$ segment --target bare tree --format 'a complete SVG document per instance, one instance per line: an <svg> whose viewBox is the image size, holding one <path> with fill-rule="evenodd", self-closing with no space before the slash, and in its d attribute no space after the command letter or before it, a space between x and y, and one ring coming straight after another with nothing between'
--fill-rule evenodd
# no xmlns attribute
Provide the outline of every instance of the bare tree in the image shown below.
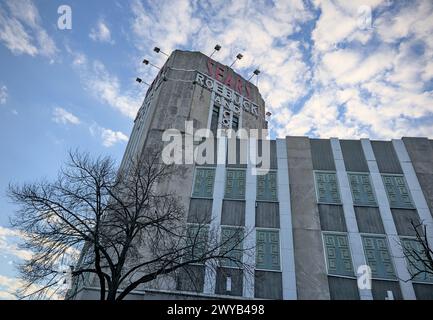
<svg viewBox="0 0 433 320"><path fill-rule="evenodd" d="M406 238L402 239L403 252L407 262L409 272L411 276L410 280L433 280L433 253L431 245L428 240L426 225L411 220L411 225L415 232L415 238L413 239Z"/></svg>
<svg viewBox="0 0 433 320"><path fill-rule="evenodd" d="M178 197L166 191L162 185L169 183L177 167L161 164L159 152L149 152L138 161L132 161L128 171L119 172L109 157L93 159L87 154L69 152L69 160L53 182L44 181L20 186L9 185L8 195L20 207L11 221L11 225L26 235L21 246L33 252L33 257L19 266L20 275L27 285L21 290L20 297L45 298L59 291L59 281L64 275L64 270L59 270L59 264L71 266L70 276L74 285L68 292L68 297L73 298L77 288L90 278L96 279L101 300L121 300L141 285L163 277L174 277L183 269L187 275L193 265L205 265L214 272L218 266L229 264L250 273L252 269L241 257L252 254L244 241L249 231L242 229L222 237L216 227L212 229L210 222L198 222L187 228L185 211Z"/></svg>

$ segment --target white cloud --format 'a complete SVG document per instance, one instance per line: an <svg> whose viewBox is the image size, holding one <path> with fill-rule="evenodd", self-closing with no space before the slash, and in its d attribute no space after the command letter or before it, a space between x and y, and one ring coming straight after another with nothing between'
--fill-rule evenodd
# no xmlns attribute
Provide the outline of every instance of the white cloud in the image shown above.
<svg viewBox="0 0 433 320"><path fill-rule="evenodd" d="M354 138L367 137L383 139L396 138L403 136L433 136L433 92L429 82L433 80L433 45L431 34L433 27L433 5L429 0L403 4L397 3L392 10L386 7L386 3L368 2L356 3L344 1L319 1L315 4L321 9L321 14L312 33L313 45L311 66L313 74L311 81L312 95L296 112L286 112L283 116L277 115L272 120L272 124L278 127L277 134L281 136L293 134L326 137L338 136L342 138ZM373 15L373 28L368 30L359 30L356 21L356 13L358 4L370 4L372 9L379 8L382 15Z"/></svg>
<svg viewBox="0 0 433 320"><path fill-rule="evenodd" d="M109 28L105 22L101 20L97 23L96 27L92 28L89 37L94 41L109 43L114 44L114 42L111 38L111 32Z"/></svg>
<svg viewBox="0 0 433 320"><path fill-rule="evenodd" d="M131 85L134 85L134 89L122 90L119 78L108 71L103 63L97 60L90 62L84 54L75 52L68 48L67 47L68 52L73 56L73 66L80 76L85 89L91 93L95 97L103 103L106 103L126 116L130 118L135 118L137 112L141 104L143 92L140 87L131 81Z"/></svg>
<svg viewBox="0 0 433 320"><path fill-rule="evenodd" d="M76 125L80 124L80 119L71 113L62 108L58 107L56 108L55 108L53 112L53 116L52 120L57 123L62 124L71 124Z"/></svg>
<svg viewBox="0 0 433 320"><path fill-rule="evenodd" d="M8 96L8 91L6 86L4 85L0 87L0 104L5 104L7 102Z"/></svg>
<svg viewBox="0 0 433 320"><path fill-rule="evenodd" d="M129 137L120 131L114 131L110 129L104 128L95 124L90 127L90 131L93 136L96 136L102 139L102 144L106 147L110 147L114 145L119 142L127 142Z"/></svg>
<svg viewBox="0 0 433 320"><path fill-rule="evenodd" d="M285 108L307 93L307 82L311 76L309 67L302 58L302 42L287 38L299 29L299 24L313 18L303 1L279 1L266 3L244 0L230 1L201 1L197 3L185 0L178 1L176 6L170 5L169 1L162 1L147 3L145 8L139 0L133 0L132 7L133 19L131 24L136 46L141 52L148 52L152 49L153 45L157 45L167 52L186 45L188 49L204 51L212 49L216 43L221 44L223 49L214 57L225 64L230 64L236 54L240 52L244 53L244 58L236 64L235 69L243 73L251 73L253 68L259 67L263 71L260 77L260 86L261 92L271 111ZM162 64L165 58L163 55L153 55L154 62ZM141 72L149 77L150 82L154 74L146 69Z"/></svg>
<svg viewBox="0 0 433 320"><path fill-rule="evenodd" d="M19 232L15 230L7 228L0 226L0 251L2 254L9 255L22 259L27 260L31 258L32 254L31 252L27 250L21 249L17 246L14 240L18 239L23 238L23 235Z"/></svg>
<svg viewBox="0 0 433 320"><path fill-rule="evenodd" d="M17 293L23 289L28 284L24 280L16 278L7 277L7 276L0 275L0 299L14 300L17 299ZM57 288L53 287L48 289L47 294L47 298L55 300L63 299L62 295L58 291L57 293ZM36 292L42 288L42 286L38 284L32 284L26 291L26 295L31 293Z"/></svg>
<svg viewBox="0 0 433 320"><path fill-rule="evenodd" d="M52 58L58 50L53 39L48 34L42 26L38 10L31 0L9 0L5 2L9 11L4 7L0 5L0 41L13 53L18 55L23 54L27 54L31 56L40 55Z"/></svg>

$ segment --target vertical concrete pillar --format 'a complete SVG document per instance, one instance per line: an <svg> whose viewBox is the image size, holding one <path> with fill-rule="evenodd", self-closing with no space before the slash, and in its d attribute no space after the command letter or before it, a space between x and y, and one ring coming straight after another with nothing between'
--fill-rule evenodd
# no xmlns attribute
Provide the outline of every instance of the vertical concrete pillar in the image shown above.
<svg viewBox="0 0 433 320"><path fill-rule="evenodd" d="M403 298L409 300L416 299L414 290L411 281L406 281L411 278L407 268L402 248L400 241L392 215L388 199L381 175L379 171L375 156L369 139L361 139L362 146L367 162L372 180L372 184L377 198L380 213L390 248L390 252L394 262L397 277L398 277Z"/></svg>
<svg viewBox="0 0 433 320"><path fill-rule="evenodd" d="M316 198L311 151L309 138L305 137L286 137L288 167L293 231L293 240L296 276L297 298L301 300L306 299L320 299L329 300L330 296L322 238L320 222Z"/></svg>
<svg viewBox="0 0 433 320"><path fill-rule="evenodd" d="M287 158L287 151L285 139L276 139L277 161L278 171L277 175L278 179L278 195L279 205L280 227L280 232L282 276L283 298L285 300L297 300L295 267L293 242L292 219L290 197L289 178Z"/></svg>
<svg viewBox="0 0 433 320"><path fill-rule="evenodd" d="M243 257L243 263L251 267L250 270L244 270L243 287L243 297L254 298L254 285L255 253L256 239L255 216L256 194L256 188L257 178L255 174L253 174L253 165L250 158L251 156L256 154L256 141L250 138L247 149L248 161L247 166L245 198L246 201L245 206L245 231L247 232L244 243L244 248L254 248L244 252Z"/></svg>
<svg viewBox="0 0 433 320"><path fill-rule="evenodd" d="M217 149L217 162L215 174L215 178L213 194L212 213L210 227L210 237L219 237L220 232L221 214L225 188L226 155L227 145L227 140L225 137L221 137L216 140L218 144ZM215 262L209 262L205 264L205 271L204 288L203 290L205 294L215 294L216 278L216 273L214 269L211 265L215 265ZM210 239L210 241L218 241L219 239Z"/></svg>
<svg viewBox="0 0 433 320"><path fill-rule="evenodd" d="M418 213L421 222L426 226L427 232L426 232L428 239L429 243L433 244L433 218L430 212L427 202L425 198L411 161L405 146L402 140L392 140L392 142L401 166L406 179L411 196Z"/></svg>
<svg viewBox="0 0 433 320"><path fill-rule="evenodd" d="M356 274L358 267L362 265L366 265L366 260L362 244L362 240L359 231L356 218L350 186L344 162L339 140L336 138L331 138L331 145L335 163L338 183L340 188L341 198L347 228L348 238L353 260L355 274ZM358 288L361 300L373 300L371 289L360 289Z"/></svg>

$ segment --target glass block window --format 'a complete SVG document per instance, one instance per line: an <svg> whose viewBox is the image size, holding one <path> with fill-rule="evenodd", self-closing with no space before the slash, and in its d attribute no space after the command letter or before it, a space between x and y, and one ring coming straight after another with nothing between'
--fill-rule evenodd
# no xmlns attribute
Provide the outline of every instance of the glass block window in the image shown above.
<svg viewBox="0 0 433 320"><path fill-rule="evenodd" d="M197 168L195 174L195 178L192 197L213 198L213 190L215 174L215 170L211 168Z"/></svg>
<svg viewBox="0 0 433 320"><path fill-rule="evenodd" d="M239 267L242 261L244 232L242 228L228 227L221 227L221 253L229 259L221 259L221 265L231 267Z"/></svg>
<svg viewBox="0 0 433 320"><path fill-rule="evenodd" d="M273 171L271 171L266 174L262 175L257 175L257 192L256 199L262 201L278 201L277 190L277 173Z"/></svg>
<svg viewBox="0 0 433 320"><path fill-rule="evenodd" d="M367 174L349 173L348 175L354 204L357 205L373 206L377 206L377 204L373 189L371 183L369 175Z"/></svg>
<svg viewBox="0 0 433 320"><path fill-rule="evenodd" d="M382 175L382 177L388 197L390 205L390 207L397 208L413 208L412 200L405 180L404 176L390 175Z"/></svg>
<svg viewBox="0 0 433 320"><path fill-rule="evenodd" d="M402 238L401 240L405 256L407 261L408 269L409 273L413 276L413 281L429 282L433 282L433 270L428 269L425 265L425 261L427 261L427 256L424 248L420 242L416 239L406 238ZM427 269L429 273L425 272Z"/></svg>
<svg viewBox="0 0 433 320"><path fill-rule="evenodd" d="M237 115L233 115L232 122L232 129L236 130L236 132L239 128L239 117Z"/></svg>
<svg viewBox="0 0 433 320"><path fill-rule="evenodd" d="M211 125L210 129L214 135L215 137L217 134L217 130L219 126L219 121L220 107L214 105L213 107L211 121Z"/></svg>
<svg viewBox="0 0 433 320"><path fill-rule="evenodd" d="M333 275L354 276L353 266L351 258L350 250L347 236L343 234L338 234L324 233L323 235L325 250L327 258L328 274Z"/></svg>
<svg viewBox="0 0 433 320"><path fill-rule="evenodd" d="M186 245L185 250L186 248L185 260L191 260L200 259L205 253L207 246L209 229L210 228L206 225L187 224Z"/></svg>
<svg viewBox="0 0 433 320"><path fill-rule="evenodd" d="M325 172L315 172L316 185L317 191L318 202L323 203L340 203L340 197L339 193L338 188L337 178L335 173Z"/></svg>
<svg viewBox="0 0 433 320"><path fill-rule="evenodd" d="M245 199L245 192L246 174L246 170L238 170L228 169L226 173L225 194L225 198L234 199Z"/></svg>
<svg viewBox="0 0 433 320"><path fill-rule="evenodd" d="M363 236L362 239L367 262L371 269L373 277L377 278L392 279L396 278L391 258L389 252L386 238L382 237Z"/></svg>
<svg viewBox="0 0 433 320"><path fill-rule="evenodd" d="M276 270L280 270L279 237L279 231L273 230L256 230L256 269Z"/></svg>

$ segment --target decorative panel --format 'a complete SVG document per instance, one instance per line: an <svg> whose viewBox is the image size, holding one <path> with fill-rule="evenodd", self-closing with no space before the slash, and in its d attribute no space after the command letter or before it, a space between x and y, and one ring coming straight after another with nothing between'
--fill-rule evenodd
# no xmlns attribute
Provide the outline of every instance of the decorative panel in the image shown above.
<svg viewBox="0 0 433 320"><path fill-rule="evenodd" d="M196 168L195 178L192 197L213 198L213 190L215 175L215 170L210 168Z"/></svg>
<svg viewBox="0 0 433 320"><path fill-rule="evenodd" d="M257 192L256 199L262 201L278 201L277 192L277 173L273 171L270 171L270 172L264 175L257 175Z"/></svg>
<svg viewBox="0 0 433 320"><path fill-rule="evenodd" d="M337 178L335 173L325 172L315 172L316 183L318 202L321 203L335 203L340 204L340 197L338 189Z"/></svg>
<svg viewBox="0 0 433 320"><path fill-rule="evenodd" d="M232 199L245 199L245 190L246 174L245 170L238 170L228 169L226 175L225 194L225 198Z"/></svg>
<svg viewBox="0 0 433 320"><path fill-rule="evenodd" d="M228 258L226 259L221 259L221 266L239 267L242 260L243 250L243 243L244 233L242 228L222 227L221 230L221 254Z"/></svg>
<svg viewBox="0 0 433 320"><path fill-rule="evenodd" d="M354 274L350 251L348 243L348 239L346 235L338 234L324 233L323 237L324 241L327 258L328 268L328 274L332 275L336 275L353 276Z"/></svg>
<svg viewBox="0 0 433 320"><path fill-rule="evenodd" d="M390 205L390 207L395 208L414 208L412 201L404 176L396 175L382 175L382 177L388 197Z"/></svg>
<svg viewBox="0 0 433 320"><path fill-rule="evenodd" d="M368 174L348 173L349 180L352 192L353 202L356 205L377 206L377 204L373 189L371 183L370 178Z"/></svg>
<svg viewBox="0 0 433 320"><path fill-rule="evenodd" d="M409 273L414 277L412 281L429 282L433 282L433 274L424 271L428 270L425 264L428 263L427 256L425 250L423 246L420 242L415 239L406 238L402 238L401 241L403 246L404 254L406 258L408 266Z"/></svg>
<svg viewBox="0 0 433 320"><path fill-rule="evenodd" d="M186 248L187 252L185 256L187 260L199 259L203 256L206 251L208 239L209 228L207 225L189 224L187 227L187 231Z"/></svg>
<svg viewBox="0 0 433 320"><path fill-rule="evenodd" d="M386 238L382 237L363 236L362 239L367 262L370 267L372 272L372 276L376 278L394 279L396 278L391 258L389 252Z"/></svg>
<svg viewBox="0 0 433 320"><path fill-rule="evenodd" d="M279 242L279 232L272 230L257 230L256 239L256 268L259 269L276 270L280 270L280 265Z"/></svg>

